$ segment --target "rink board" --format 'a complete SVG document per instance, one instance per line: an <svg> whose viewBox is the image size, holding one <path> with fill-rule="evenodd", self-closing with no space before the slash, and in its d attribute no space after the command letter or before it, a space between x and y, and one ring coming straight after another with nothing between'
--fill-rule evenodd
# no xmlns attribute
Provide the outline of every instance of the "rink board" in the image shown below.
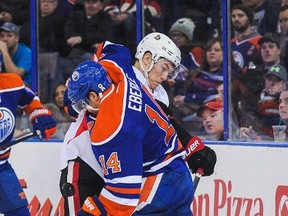
<svg viewBox="0 0 288 216"><path fill-rule="evenodd" d="M268 215L273 215L277 216L288 215L288 173L287 169L288 159L288 148L276 147L243 146L225 145L209 145L216 151L218 159L214 174L209 177L202 177L197 188L193 205L194 216L209 216ZM54 216L63 216L63 200L61 197L58 186L60 174L59 168L60 158L60 147L61 143L57 142L26 142L18 145L13 148L10 160L20 180L23 184L25 192L30 204L31 211L31 215Z"/></svg>

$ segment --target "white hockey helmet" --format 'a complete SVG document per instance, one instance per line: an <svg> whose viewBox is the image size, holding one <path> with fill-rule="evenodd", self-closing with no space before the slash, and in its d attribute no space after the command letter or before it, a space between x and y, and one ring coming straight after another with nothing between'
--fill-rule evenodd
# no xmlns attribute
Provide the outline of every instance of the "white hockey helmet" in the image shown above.
<svg viewBox="0 0 288 216"><path fill-rule="evenodd" d="M138 60L142 60L143 56L147 51L151 52L153 61L156 62L160 59L158 58L163 58L172 62L177 69L180 64L181 60L181 54L180 50L170 38L164 34L158 32L154 32L145 36L140 42L137 47L137 50L135 56Z"/></svg>

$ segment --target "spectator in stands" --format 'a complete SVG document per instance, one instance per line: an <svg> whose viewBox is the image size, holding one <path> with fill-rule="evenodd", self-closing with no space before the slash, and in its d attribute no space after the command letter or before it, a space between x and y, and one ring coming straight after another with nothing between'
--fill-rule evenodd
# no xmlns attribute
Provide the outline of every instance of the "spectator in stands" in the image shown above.
<svg viewBox="0 0 288 216"><path fill-rule="evenodd" d="M280 44L281 54L280 61L283 66L287 69L288 67L288 28L288 5L282 5L279 11L279 19L280 35L279 33L280 39Z"/></svg>
<svg viewBox="0 0 288 216"><path fill-rule="evenodd" d="M278 112L279 105L279 97L282 91L286 90L287 73L284 67L280 65L273 65L265 75L265 87L262 92L260 100L257 108L258 110L257 117L260 127L261 134L258 134L264 139L273 139L273 134L272 125L279 125L279 110ZM251 127L249 127L249 131L247 128L240 128L240 138L251 139L250 133L254 133L254 129Z"/></svg>
<svg viewBox="0 0 288 216"><path fill-rule="evenodd" d="M136 53L136 1L125 0L121 1L115 0L111 0L109 4L105 7L105 11L110 15L113 21L116 25L114 35L115 33L115 42L122 44L126 46L130 49L131 53ZM158 30L156 27L156 23L159 22L159 18L161 13L161 9L158 1L152 0L144 0L143 3L144 7L145 29L145 35Z"/></svg>
<svg viewBox="0 0 288 216"><path fill-rule="evenodd" d="M201 118L202 118L203 125L205 130L207 134L204 138L210 140L224 140L223 134L224 132L224 123L223 112L224 114L223 106L223 102L221 101L209 101L200 107L197 111L197 116Z"/></svg>
<svg viewBox="0 0 288 216"><path fill-rule="evenodd" d="M222 63L223 61L223 53L221 40L218 38L212 38L207 44L204 51L204 58L203 62L200 67L196 69L185 83L185 94L175 96L173 100L174 105L185 115L190 114L197 110L199 106L203 105L203 102L210 96L218 93L217 88L219 85L223 83ZM188 111L185 110L191 105L192 109L188 108ZM196 110L195 109L195 104L196 106ZM182 111L180 110L185 109Z"/></svg>
<svg viewBox="0 0 288 216"><path fill-rule="evenodd" d="M257 65L253 65L248 68L247 72L243 75L239 84L239 94L238 103L241 102L241 107L242 111L255 116L258 111L257 108L261 93L264 88L265 79L265 75L270 68L274 65L280 64L280 44L279 37L275 33L271 33L267 32L258 42L260 49L262 63ZM236 86L233 87L235 90Z"/></svg>
<svg viewBox="0 0 288 216"><path fill-rule="evenodd" d="M200 66L200 65L203 61L203 50L200 44L199 43L197 44L193 43L194 32L195 26L194 21L189 18L180 18L172 25L169 32L169 36L181 51L181 55L182 63L188 70L195 69Z"/></svg>
<svg viewBox="0 0 288 216"><path fill-rule="evenodd" d="M223 101L224 99L224 86L225 85L221 84L217 87L218 94Z"/></svg>
<svg viewBox="0 0 288 216"><path fill-rule="evenodd" d="M90 59L94 50L98 45L100 43L105 40L113 40L113 24L111 18L104 10L104 0L84 0L84 10L73 10L70 15L64 27L65 37L66 42L70 50L67 56L60 58L59 67L63 74L65 81L69 76L70 74L77 65L81 62L85 60Z"/></svg>
<svg viewBox="0 0 288 216"><path fill-rule="evenodd" d="M58 14L61 14L67 18L70 14L72 10L77 9L82 7L83 2L78 0L58 0L58 4L57 11Z"/></svg>
<svg viewBox="0 0 288 216"><path fill-rule="evenodd" d="M279 125L286 125L286 139L287 141L288 127L288 89L286 88L285 90L280 93L279 100L279 110L278 108L280 118L278 123L276 124ZM250 128L241 128L240 138L243 140L248 141L246 140L259 141L261 140L261 137L256 133L255 132L252 127L248 127Z"/></svg>
<svg viewBox="0 0 288 216"><path fill-rule="evenodd" d="M216 0L210 1L212 0L188 0L190 1L185 0L169 1L165 0L161 5L163 8L164 24L168 23L168 33L172 24L178 19L182 17L187 17L194 21L195 25L194 35L193 40L194 43L199 43L206 44L211 38L219 36L220 25L220 15L221 5L220 1ZM176 9L177 13L173 13Z"/></svg>
<svg viewBox="0 0 288 216"><path fill-rule="evenodd" d="M203 62L204 52L202 45L193 43L193 33L195 26L194 22L189 18L180 18L172 25L170 29L169 36L171 39L181 51L181 60L180 71L177 76L173 81L173 95L175 96L178 94L184 93L183 92L184 83L192 71L199 67L202 62Z"/></svg>
<svg viewBox="0 0 288 216"><path fill-rule="evenodd" d="M52 111L52 115L55 120L57 123L57 129L56 133L50 138L63 139L72 121L71 117L68 114L64 109L64 102L63 104L64 98L64 93L67 88L66 87L65 83L59 83L55 86L54 93L54 98L53 102L45 104L44 105L44 106Z"/></svg>
<svg viewBox="0 0 288 216"><path fill-rule="evenodd" d="M32 65L31 50L24 44L19 42L19 33L20 27L10 22L5 22L0 28L0 51L2 54L2 71L7 71L18 74L23 80L27 85L31 85L32 80L31 69Z"/></svg>
<svg viewBox="0 0 288 216"><path fill-rule="evenodd" d="M231 100L232 107L229 107L232 117L231 121L232 125L232 132L228 137L233 138L239 139L239 129L243 127L248 127L246 128L252 127L255 131L259 132L259 127L256 116L257 112L258 101L260 100L260 95L264 87L264 83L263 76L262 72L255 69L249 69L244 75L241 71L241 68L237 64L232 58L231 67L232 71L231 76L231 92L229 92Z"/></svg>
<svg viewBox="0 0 288 216"><path fill-rule="evenodd" d="M260 135L254 130L252 126L248 126L250 127L241 127L240 129L240 133L239 137L241 141L260 141L262 140Z"/></svg>
<svg viewBox="0 0 288 216"><path fill-rule="evenodd" d="M4 24L6 22L12 22L17 25L21 26L23 24L27 21L29 21L30 13L30 4L29 6L30 1L28 0L1 0L0 3L0 25Z"/></svg>
<svg viewBox="0 0 288 216"><path fill-rule="evenodd" d="M253 12L251 8L241 5L235 5L232 10L231 14L232 18L232 25L235 32L235 36L232 40L231 43L232 57L238 64L242 69L243 72L246 72L249 66L257 64L261 62L258 41L262 36L258 33L257 28L252 28L252 25L254 18Z"/></svg>
<svg viewBox="0 0 288 216"><path fill-rule="evenodd" d="M274 65L280 64L280 52L281 54L280 45L280 40L276 33L274 33L268 32L267 34L266 32L260 40L258 40L258 44L260 45L260 49L262 61L263 61L262 68L264 70L263 73L266 73L270 67L271 67Z"/></svg>
<svg viewBox="0 0 288 216"><path fill-rule="evenodd" d="M262 128L262 133L271 136L272 134L270 130L266 131L267 125L269 128L269 126L277 124L277 123L279 116L278 111L279 99L280 93L286 89L287 73L286 69L283 66L279 65L273 65L266 74L265 77L265 88L262 93L261 96L260 100L258 104L258 117L261 122ZM276 111L272 111L275 110L276 108Z"/></svg>
<svg viewBox="0 0 288 216"><path fill-rule="evenodd" d="M67 47L64 38L64 25L66 21L66 15L59 13L57 9L59 4L59 0L39 0L40 12L38 22L39 51L40 53L47 52L57 52L62 55L67 54ZM30 22L26 22L22 27L20 32L21 40L24 43L28 46L30 46Z"/></svg>
<svg viewBox="0 0 288 216"><path fill-rule="evenodd" d="M281 3L272 2L267 0L242 0L242 4L250 8L254 11L254 19L253 26L257 26L259 34L263 35L268 32L276 32L278 24L278 14Z"/></svg>

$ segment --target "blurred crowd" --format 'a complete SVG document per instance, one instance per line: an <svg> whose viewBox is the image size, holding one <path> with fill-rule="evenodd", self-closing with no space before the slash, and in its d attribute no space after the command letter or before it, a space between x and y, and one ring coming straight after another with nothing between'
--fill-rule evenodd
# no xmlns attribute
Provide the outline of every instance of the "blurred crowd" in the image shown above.
<svg viewBox="0 0 288 216"><path fill-rule="evenodd" d="M223 66L222 23L221 0L144 0L145 34L157 31L165 34L170 37L181 50L182 60L180 67L180 71L174 80L167 80L163 85L169 95L170 101L170 107L178 121L192 134L210 140L224 140L223 108L225 100L229 102L229 138L234 140L251 141L274 140L273 125L286 125L288 121L286 117L288 112L285 107L288 102L287 76L288 62L288 1L282 0L230 0L231 24L230 28L231 62L228 72L229 80L228 95L223 95L223 78L224 70ZM39 95L42 101L54 110L58 123L62 122L61 131L54 137L61 139L67 130L70 120L63 109L63 93L65 89L65 81L76 66L81 62L90 58L95 48L104 40L108 40L125 45L130 49L131 55L136 52L136 1L118 0L39 0L38 39L39 43L38 70ZM31 46L30 35L29 0L1 0L0 5L0 50L2 54L1 70L18 73L29 87L31 84Z"/></svg>

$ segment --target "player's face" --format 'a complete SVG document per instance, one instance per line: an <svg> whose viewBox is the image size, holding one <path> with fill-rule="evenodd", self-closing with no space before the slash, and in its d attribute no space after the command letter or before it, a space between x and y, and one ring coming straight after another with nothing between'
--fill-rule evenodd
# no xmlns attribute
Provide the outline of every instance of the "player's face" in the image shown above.
<svg viewBox="0 0 288 216"><path fill-rule="evenodd" d="M279 112L280 118L286 122L288 122L288 91L284 91L280 94L279 103L280 101L279 108Z"/></svg>
<svg viewBox="0 0 288 216"><path fill-rule="evenodd" d="M98 112L99 104L100 106L100 101L101 99L99 95L96 95L98 94L94 92L90 92L88 96L89 103L90 104L86 107L89 112L96 114Z"/></svg>
<svg viewBox="0 0 288 216"><path fill-rule="evenodd" d="M216 42L216 43L212 45L210 49L207 50L206 55L207 60L208 64L212 67L216 67L221 65L223 61L223 54L221 46L219 42Z"/></svg>
<svg viewBox="0 0 288 216"><path fill-rule="evenodd" d="M279 61L280 61L280 50L275 43L273 43L268 41L263 43L262 42L261 49L261 56L265 65L269 65L267 66L273 65Z"/></svg>
<svg viewBox="0 0 288 216"><path fill-rule="evenodd" d="M65 93L66 87L65 85L60 85L56 88L55 93L55 102L58 107L63 107L64 91Z"/></svg>
<svg viewBox="0 0 288 216"><path fill-rule="evenodd" d="M281 33L281 34L285 34L285 36L288 31L288 10L285 10L279 13L279 22Z"/></svg>
<svg viewBox="0 0 288 216"><path fill-rule="evenodd" d="M212 135L220 134L223 133L224 129L223 122L223 111L221 110L216 111L214 110L209 109L205 109L202 114L202 117L203 125L207 134Z"/></svg>
<svg viewBox="0 0 288 216"><path fill-rule="evenodd" d="M170 74L171 74L174 69L174 65L169 61L165 59L161 59L155 63L153 67L148 73L149 87L153 90L155 90L157 86L161 84L162 82L167 80L169 75Z"/></svg>
<svg viewBox="0 0 288 216"><path fill-rule="evenodd" d="M6 43L8 50L14 49L16 45L17 45L19 40L19 36L11 32L1 31L0 36L0 40L1 40Z"/></svg>
<svg viewBox="0 0 288 216"><path fill-rule="evenodd" d="M246 14L241 10L236 9L232 11L232 23L234 30L240 33L244 32L249 26L249 20Z"/></svg>

